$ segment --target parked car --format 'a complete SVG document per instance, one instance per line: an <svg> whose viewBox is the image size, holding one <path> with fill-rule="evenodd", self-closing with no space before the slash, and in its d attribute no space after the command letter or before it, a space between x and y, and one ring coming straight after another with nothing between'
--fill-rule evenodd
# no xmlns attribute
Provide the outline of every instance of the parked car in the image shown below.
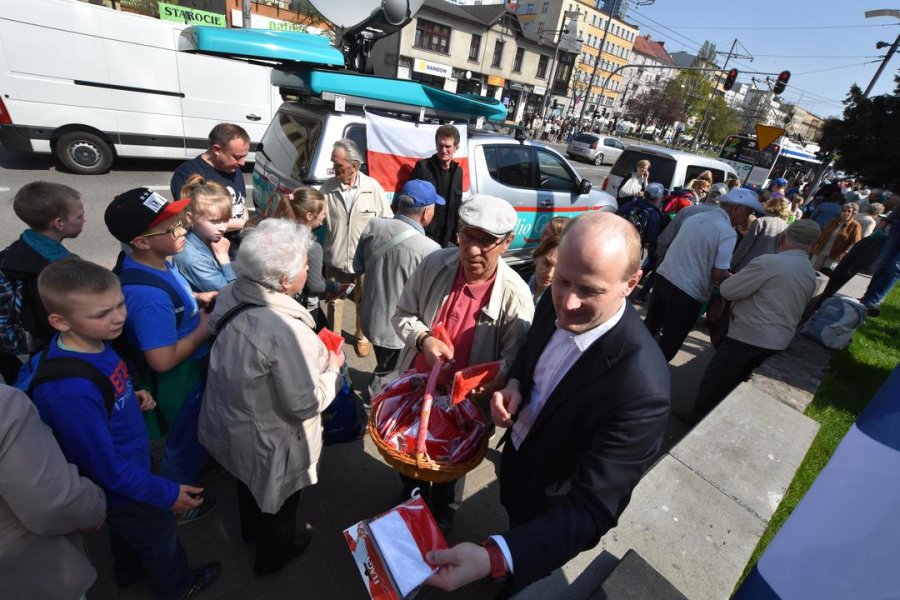
<svg viewBox="0 0 900 600"><path fill-rule="evenodd" d="M500 135L471 127L467 130L466 153L468 159L469 193L489 194L507 200L516 208L519 218L514 240L504 257L511 265L522 265L532 262L531 253L546 222L553 217L575 217L587 210L616 210L616 201L611 195L592 188L591 182L581 177L559 153L539 142ZM340 113L325 105L291 100L280 107L263 137L253 173L253 200L258 211L267 214L276 194L285 193L301 185L318 186L334 175L330 158L334 142L344 137L355 141L365 158L367 145L365 112L354 107ZM365 162L361 170L368 172Z"/></svg>
<svg viewBox="0 0 900 600"><path fill-rule="evenodd" d="M728 178L737 177L733 168L724 162L699 155L663 147L651 145L638 144L627 146L624 152L618 158L602 185L603 190L615 196L623 182L627 180L634 171L636 163L641 160L650 160L649 181L663 184L667 191L682 187L702 172L708 169L712 174L714 183L723 182Z"/></svg>
<svg viewBox="0 0 900 600"><path fill-rule="evenodd" d="M585 160L599 166L606 162L610 164L614 163L624 150L625 146L619 139L614 137L595 133L583 132L577 134L568 145L566 151L569 158Z"/></svg>

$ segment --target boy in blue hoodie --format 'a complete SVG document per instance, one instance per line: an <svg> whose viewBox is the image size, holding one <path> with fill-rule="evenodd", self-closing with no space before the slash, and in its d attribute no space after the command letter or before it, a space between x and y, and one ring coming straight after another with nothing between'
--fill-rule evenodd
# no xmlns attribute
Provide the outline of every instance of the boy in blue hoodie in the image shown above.
<svg viewBox="0 0 900 600"><path fill-rule="evenodd" d="M51 339L46 355L35 357L34 362L61 357L76 358L92 366L109 379L115 393L110 406L98 385L89 379L69 377L34 384L31 395L43 421L52 429L67 459L78 467L79 471L104 489L107 495L107 523L109 527L117 585L126 586L139 579L142 568L152 579L160 599L178 599L191 597L209 585L219 575L219 563L212 563L192 572L176 533L176 522L172 515L196 508L203 503L202 488L177 484L151 473L148 435L140 412L156 406L152 396L147 391L136 391L123 361L108 342L122 334L126 317L125 302L118 280L111 272L90 262L74 258L53 263L44 269L38 279L38 293L49 314L48 322L59 333Z"/></svg>

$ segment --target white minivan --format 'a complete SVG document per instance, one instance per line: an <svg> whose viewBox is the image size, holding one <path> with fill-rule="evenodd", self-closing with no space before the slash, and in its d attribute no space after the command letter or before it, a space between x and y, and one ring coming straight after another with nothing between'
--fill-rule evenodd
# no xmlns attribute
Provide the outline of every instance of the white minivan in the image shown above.
<svg viewBox="0 0 900 600"><path fill-rule="evenodd" d="M0 144L8 151L54 153L66 168L80 174L98 174L108 171L115 157L191 158L206 148L208 132L220 121L242 125L250 135L254 151L282 98L270 82L270 68L241 61L177 51L183 25L73 0L1 0L0 5Z"/></svg>
<svg viewBox="0 0 900 600"><path fill-rule="evenodd" d="M633 173L637 162L641 160L650 160L649 182L661 183L668 192L684 186L704 171L709 170L712 174L714 183L724 182L728 179L737 177L734 169L722 161L695 154L648 144L628 145L616 161L602 185L603 190L617 197L619 188Z"/></svg>

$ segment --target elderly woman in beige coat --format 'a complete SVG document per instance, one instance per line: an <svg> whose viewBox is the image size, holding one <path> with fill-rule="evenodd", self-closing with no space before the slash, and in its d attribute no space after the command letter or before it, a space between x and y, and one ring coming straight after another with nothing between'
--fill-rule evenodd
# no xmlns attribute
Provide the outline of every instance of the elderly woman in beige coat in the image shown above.
<svg viewBox="0 0 900 600"><path fill-rule="evenodd" d="M290 297L302 290L306 280L307 252L312 239L309 229L281 219L267 219L244 235L235 266L238 278L220 293L209 324L217 336L211 352L208 380L199 423L199 439L211 455L237 479L242 538L257 545L254 571L260 575L274 573L303 552L310 539L305 531L296 532L296 513L302 489L317 482L317 465L322 445L321 414L341 387L340 369L345 357L329 352L314 332L314 320L304 307Z"/></svg>

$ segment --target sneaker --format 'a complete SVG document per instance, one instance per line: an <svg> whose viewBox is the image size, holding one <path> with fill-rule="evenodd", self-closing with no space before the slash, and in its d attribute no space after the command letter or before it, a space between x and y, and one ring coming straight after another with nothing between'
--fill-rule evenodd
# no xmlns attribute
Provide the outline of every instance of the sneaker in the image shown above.
<svg viewBox="0 0 900 600"><path fill-rule="evenodd" d="M205 565L193 572L193 583L180 595L180 600L193 597L199 594L216 580L221 571L221 564L217 562L213 562Z"/></svg>
<svg viewBox="0 0 900 600"><path fill-rule="evenodd" d="M208 515L217 505L217 499L212 496L206 496L203 503L199 506L189 510L176 516L176 522L178 526L184 525L198 521Z"/></svg>

